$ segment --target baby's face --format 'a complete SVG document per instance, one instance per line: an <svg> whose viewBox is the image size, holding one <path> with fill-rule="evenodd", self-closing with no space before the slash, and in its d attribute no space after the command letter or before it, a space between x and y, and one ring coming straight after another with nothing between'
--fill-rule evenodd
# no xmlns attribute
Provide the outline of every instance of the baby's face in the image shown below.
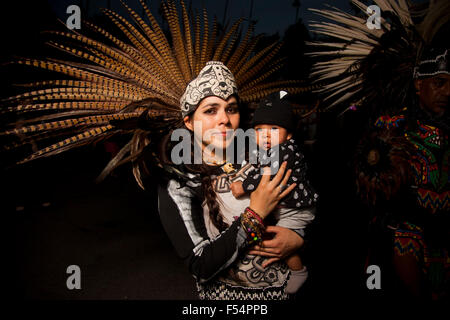
<svg viewBox="0 0 450 320"><path fill-rule="evenodd" d="M276 125L266 124L261 124L254 127L256 134L256 141L260 148L267 150L277 145L286 141L293 136L284 128Z"/></svg>

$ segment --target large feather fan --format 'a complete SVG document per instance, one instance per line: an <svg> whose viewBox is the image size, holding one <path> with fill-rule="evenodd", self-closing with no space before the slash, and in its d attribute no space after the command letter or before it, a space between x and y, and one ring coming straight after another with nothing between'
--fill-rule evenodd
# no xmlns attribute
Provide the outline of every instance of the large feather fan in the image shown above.
<svg viewBox="0 0 450 320"><path fill-rule="evenodd" d="M216 21L211 26L205 9L202 15L193 15L188 12L183 1L177 6L173 0L164 1L162 7L170 32L170 38L166 35L144 2L140 1L150 23L146 23L135 11L122 2L132 20L127 19L108 9L103 10L106 15L123 33L121 38L100 27L85 21L85 26L105 40L100 41L76 32L49 32L54 39L48 44L74 56L73 60L44 59L20 59L14 63L40 68L59 73L64 80L51 80L28 84L31 91L2 100L2 112L24 116L27 120L15 123L0 135L21 138L5 147L12 149L31 142L43 146L19 162L24 162L60 153L66 150L87 144L119 134L127 134L131 137L103 172L102 177L119 164L133 160L136 180L142 186L141 173L137 160L145 148L155 139L182 125L179 101L187 85L210 60L222 61L234 73L242 103L256 101L269 93L282 89L294 94L309 90L295 81L283 81L267 82L268 78L282 66L282 59L277 57L281 44L274 43L255 53L258 37L253 37L253 26L242 32L243 18L237 21L220 35Z"/></svg>

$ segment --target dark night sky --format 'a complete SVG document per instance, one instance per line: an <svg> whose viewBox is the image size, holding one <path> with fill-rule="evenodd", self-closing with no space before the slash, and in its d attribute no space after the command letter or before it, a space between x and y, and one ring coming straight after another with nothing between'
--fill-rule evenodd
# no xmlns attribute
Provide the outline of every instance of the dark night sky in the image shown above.
<svg viewBox="0 0 450 320"><path fill-rule="evenodd" d="M263 33L272 34L278 32L282 34L288 26L295 22L296 13L296 9L292 6L293 0L253 0L253 6L252 19L258 21L256 28L256 33ZM326 3L348 12L350 9L349 0L301 0L301 6L299 10L299 17L306 25L310 21L316 19L315 15L308 11L308 8L323 8ZM223 21L226 0L192 0L192 6L200 10L204 6L208 11L210 18L216 15L219 22ZM249 17L251 0L229 0L227 16L231 17L232 21L239 17ZM68 16L65 11L68 5L86 3L86 0L47 0L57 15L61 20L65 21ZM107 6L108 0L89 0L89 15L98 12L98 8ZM150 6L152 13L156 14L159 6L160 0L151 0L147 2ZM131 7L140 13L139 0L127 0L126 3ZM112 9L121 13L120 0L110 0ZM186 5L189 6L190 0L185 0Z"/></svg>

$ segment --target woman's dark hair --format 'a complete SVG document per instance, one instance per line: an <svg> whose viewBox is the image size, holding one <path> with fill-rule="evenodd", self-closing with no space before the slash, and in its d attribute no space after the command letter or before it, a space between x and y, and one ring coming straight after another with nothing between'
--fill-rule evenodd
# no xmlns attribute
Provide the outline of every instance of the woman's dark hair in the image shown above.
<svg viewBox="0 0 450 320"><path fill-rule="evenodd" d="M209 211L209 215L210 219L216 228L221 232L225 230L228 226L224 221L223 217L221 213L216 193L214 189L214 182L211 177L212 173L212 167L208 165L204 164L198 165L187 165L188 168L192 166L196 168L190 168L191 171L199 173L201 178L201 188L203 196Z"/></svg>

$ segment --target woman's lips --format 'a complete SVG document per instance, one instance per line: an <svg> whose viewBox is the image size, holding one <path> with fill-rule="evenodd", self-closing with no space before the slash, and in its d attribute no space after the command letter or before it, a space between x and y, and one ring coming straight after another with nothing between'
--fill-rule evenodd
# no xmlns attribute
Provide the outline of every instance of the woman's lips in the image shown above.
<svg viewBox="0 0 450 320"><path fill-rule="evenodd" d="M233 130L229 130L229 131L222 132L222 131L215 132L211 135L215 136L219 136L223 138L228 138L232 136L233 134Z"/></svg>

